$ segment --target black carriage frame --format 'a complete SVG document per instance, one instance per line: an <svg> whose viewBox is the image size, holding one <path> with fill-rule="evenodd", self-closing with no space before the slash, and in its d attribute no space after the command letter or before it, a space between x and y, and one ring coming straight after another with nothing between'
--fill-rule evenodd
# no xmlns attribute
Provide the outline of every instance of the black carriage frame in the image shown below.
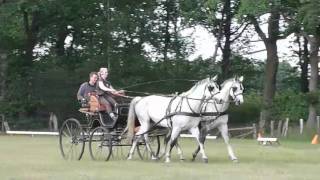
<svg viewBox="0 0 320 180"><path fill-rule="evenodd" d="M133 142L128 142L125 126L129 107L129 103L122 103L117 106L118 119L114 120L105 112L90 112L88 108L80 108L80 112L84 115L86 123L81 124L80 121L74 118L70 118L64 121L59 131L59 146L62 157L67 160L81 160L84 153L86 143L89 143L89 151L91 159L96 160L103 160L108 161L111 157L115 158L126 159ZM168 133L162 129L154 129L149 135L149 140L153 153L157 156L159 155L160 147L160 137ZM138 154L141 159L151 159L151 154L147 149L144 142L139 142L136 149Z"/></svg>

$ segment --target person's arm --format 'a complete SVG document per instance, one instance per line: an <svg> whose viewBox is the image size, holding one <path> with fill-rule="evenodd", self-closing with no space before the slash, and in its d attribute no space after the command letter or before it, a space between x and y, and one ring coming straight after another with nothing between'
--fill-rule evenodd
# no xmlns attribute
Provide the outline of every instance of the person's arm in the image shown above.
<svg viewBox="0 0 320 180"><path fill-rule="evenodd" d="M85 87L84 88L85 84L84 82L83 85L82 83L77 93L77 99L80 101L84 99L85 99L84 94L85 89L84 91Z"/></svg>
<svg viewBox="0 0 320 180"><path fill-rule="evenodd" d="M118 92L116 90L112 88L112 86L109 87L109 88L105 86L103 82L102 81L98 81L98 85L101 90L112 93Z"/></svg>

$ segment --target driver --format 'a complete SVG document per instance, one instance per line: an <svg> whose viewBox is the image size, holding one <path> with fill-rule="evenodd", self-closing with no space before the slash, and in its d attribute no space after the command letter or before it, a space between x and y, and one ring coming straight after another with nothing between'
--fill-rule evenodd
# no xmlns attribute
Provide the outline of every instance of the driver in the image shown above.
<svg viewBox="0 0 320 180"><path fill-rule="evenodd" d="M118 115L117 113L112 111L112 108L115 112L116 111L117 103L114 99L113 97L116 96L120 96L124 94L124 91L122 90L115 90L107 79L108 75L108 69L104 67L101 67L98 73L99 78L97 84L97 89L99 97L99 102L105 106L106 107L113 107L111 108L106 108L106 110L110 117L115 120L115 118L116 120Z"/></svg>

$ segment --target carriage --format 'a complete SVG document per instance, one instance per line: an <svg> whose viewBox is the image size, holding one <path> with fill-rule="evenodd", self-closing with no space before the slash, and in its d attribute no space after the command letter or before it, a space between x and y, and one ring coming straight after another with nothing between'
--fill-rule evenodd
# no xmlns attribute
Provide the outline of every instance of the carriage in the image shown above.
<svg viewBox="0 0 320 180"><path fill-rule="evenodd" d="M136 97L129 103L124 101L119 104L117 111L118 119L114 120L106 114L101 111L96 97L91 96L93 101L90 106L79 110L86 116L86 123L82 124L77 120L73 118L66 120L62 125L60 132L60 148L62 156L66 159L76 159L80 160L83 154L85 143L89 142L89 150L91 158L95 160L108 160L112 157L121 157L131 160L136 149L139 156L142 159L150 158L155 159L159 158L160 142L160 137L168 134L165 140L165 150L163 154L165 158L165 162L170 162L171 149L176 145L181 160L184 159L180 148L177 141L179 135L183 130L187 130L197 139L198 147L193 154L193 160L200 150L204 162L209 162L204 150L204 144L206 132L210 129L214 128L218 128L222 135L227 146L228 153L231 160L237 161L229 142L227 121L229 117L223 114L228 108L231 101L238 105L243 103L243 77L237 77L226 80L221 84L221 88L216 84L216 76L213 78L207 78L199 81L188 91L175 96L166 96L154 95L143 97ZM199 130L199 123L207 120L206 124ZM136 128L137 117L139 117L140 128ZM166 127L163 129L155 128L159 126ZM168 127L171 130L167 132ZM91 106L95 104L98 106Z"/></svg>
<svg viewBox="0 0 320 180"><path fill-rule="evenodd" d="M116 109L118 115L117 119L113 119L105 112L103 107L98 102L96 95L91 95L88 106L84 106L79 109L84 118L80 120L74 118L70 118L64 121L59 131L59 139L60 151L63 158L67 160L79 160L82 158L85 148L85 144L88 144L91 159L96 160L103 160L107 161L111 158L120 159L126 159L132 143L127 138L126 124L129 106L130 98L126 97L121 97L117 98L118 105ZM165 129L158 128L149 133L149 141L151 142L153 153L157 155L159 154L160 146L160 137L165 135L167 133ZM145 146L145 142L142 141L138 143L137 149L137 153L141 159L149 159L151 155Z"/></svg>

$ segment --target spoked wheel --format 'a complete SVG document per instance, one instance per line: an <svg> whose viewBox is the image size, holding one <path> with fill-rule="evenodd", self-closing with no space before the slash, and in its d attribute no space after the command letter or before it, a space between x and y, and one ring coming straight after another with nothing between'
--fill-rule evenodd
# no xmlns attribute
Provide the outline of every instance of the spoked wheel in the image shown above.
<svg viewBox="0 0 320 180"><path fill-rule="evenodd" d="M112 140L111 136L108 132L106 128L102 127L98 127L94 129L90 136L89 145L89 149L90 155L93 160L104 161L108 161L111 155L112 149Z"/></svg>
<svg viewBox="0 0 320 180"><path fill-rule="evenodd" d="M154 136L149 136L149 143L151 147L151 149L155 156L158 157L160 149L160 136L156 135L152 135ZM151 158L152 156L151 152L149 152L146 145L145 146L145 142L139 142L137 146L137 150L138 154L142 160L152 159Z"/></svg>
<svg viewBox="0 0 320 180"><path fill-rule="evenodd" d="M127 137L127 133L125 132L114 132L113 136L112 149L112 154L111 158L114 159L119 159L123 160L127 159L129 151L130 151L131 145L131 141L129 144Z"/></svg>
<svg viewBox="0 0 320 180"><path fill-rule="evenodd" d="M82 157L84 150L85 144L84 137L84 133L79 121L73 118L69 118L71 119L68 119L63 123L61 128L59 132L59 138L60 150L62 155L64 159L69 160L80 160Z"/></svg>

